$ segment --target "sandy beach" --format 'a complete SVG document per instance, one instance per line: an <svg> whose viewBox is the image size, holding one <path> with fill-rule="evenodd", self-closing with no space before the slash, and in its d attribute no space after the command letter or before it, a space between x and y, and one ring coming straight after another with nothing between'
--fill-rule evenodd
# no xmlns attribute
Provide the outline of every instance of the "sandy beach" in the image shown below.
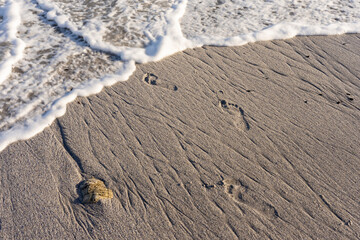
<svg viewBox="0 0 360 240"><path fill-rule="evenodd" d="M237 47L206 47L186 50L157 62L139 65L129 80L106 88L100 94L80 98L68 105L66 114L33 138L12 144L0 153L0 239L360 239L360 34L349 35L297 37L291 39L252 43ZM79 183L92 177L102 180L113 193L113 199L103 199L93 204L83 204Z"/></svg>

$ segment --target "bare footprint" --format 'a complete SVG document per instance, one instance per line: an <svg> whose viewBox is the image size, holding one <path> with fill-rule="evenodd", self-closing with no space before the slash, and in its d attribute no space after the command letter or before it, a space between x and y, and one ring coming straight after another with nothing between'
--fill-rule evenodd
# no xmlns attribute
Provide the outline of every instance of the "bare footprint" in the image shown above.
<svg viewBox="0 0 360 240"><path fill-rule="evenodd" d="M279 217L278 213L274 206L273 206L260 198L262 197L248 187L245 183L240 180L229 178L231 179L226 179L222 181L226 194L235 201L239 203L244 204L252 208L261 214L269 218L275 218Z"/></svg>
<svg viewBox="0 0 360 240"><path fill-rule="evenodd" d="M234 117L234 125L238 128L242 129L243 130L250 130L250 126L248 122L245 117L245 114L242 108L237 104L229 102L223 99L220 99L219 102L219 106L222 107L223 110L227 112Z"/></svg>
<svg viewBox="0 0 360 240"><path fill-rule="evenodd" d="M145 73L142 79L144 82L150 85L157 86L170 90L177 91L178 89L179 88L175 85L164 81L159 79L155 74L151 73Z"/></svg>

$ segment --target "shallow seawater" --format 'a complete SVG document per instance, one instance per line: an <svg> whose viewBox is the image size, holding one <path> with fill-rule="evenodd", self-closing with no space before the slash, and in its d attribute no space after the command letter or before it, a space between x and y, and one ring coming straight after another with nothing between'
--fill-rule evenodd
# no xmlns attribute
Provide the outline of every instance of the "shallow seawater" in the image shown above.
<svg viewBox="0 0 360 240"><path fill-rule="evenodd" d="M291 1L279 0L147 0L140 1L132 0L0 0L0 150L13 141L33 136L65 112L66 104L74 100L77 95L85 96L100 91L103 86L126 80L135 69L135 62L141 63L160 59L166 56L188 48L201 46L205 44L220 45L239 45L260 40L278 39L307 34L336 34L360 31L360 0L347 1L331 0L295 0Z"/></svg>
<svg viewBox="0 0 360 240"><path fill-rule="evenodd" d="M360 18L359 1L328 1L298 0L294 1L282 0L250 0L246 1L240 0L223 0L209 1L200 0L196 1L189 1L186 12L181 22L183 33L190 39L198 37L228 37L255 32L282 22L297 22L304 25L326 25L341 22L358 22Z"/></svg>

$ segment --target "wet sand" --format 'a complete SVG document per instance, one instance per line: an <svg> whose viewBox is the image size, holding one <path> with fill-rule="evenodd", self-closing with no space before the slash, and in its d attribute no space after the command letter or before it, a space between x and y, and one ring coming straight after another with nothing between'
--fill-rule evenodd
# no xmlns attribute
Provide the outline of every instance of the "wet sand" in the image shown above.
<svg viewBox="0 0 360 240"><path fill-rule="evenodd" d="M206 47L187 50L155 63L139 65L129 80L104 89L100 94L79 98L68 106L66 114L41 133L31 139L14 143L0 153L0 239L247 239L360 239L360 78L360 34L352 35L297 37L292 39L262 42L236 47ZM78 184L92 177L102 180L113 193L113 199L103 199L93 204L83 204Z"/></svg>

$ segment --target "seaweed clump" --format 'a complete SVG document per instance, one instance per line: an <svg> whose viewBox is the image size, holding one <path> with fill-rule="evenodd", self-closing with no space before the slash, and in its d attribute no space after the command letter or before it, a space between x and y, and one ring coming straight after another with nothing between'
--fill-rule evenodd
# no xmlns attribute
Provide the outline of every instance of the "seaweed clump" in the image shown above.
<svg viewBox="0 0 360 240"><path fill-rule="evenodd" d="M93 178L91 178L87 180L82 182L79 187L82 197L82 203L86 204L87 203L97 203L99 200L104 199L111 199L113 198L113 194L112 190L108 189L105 185L103 181Z"/></svg>

